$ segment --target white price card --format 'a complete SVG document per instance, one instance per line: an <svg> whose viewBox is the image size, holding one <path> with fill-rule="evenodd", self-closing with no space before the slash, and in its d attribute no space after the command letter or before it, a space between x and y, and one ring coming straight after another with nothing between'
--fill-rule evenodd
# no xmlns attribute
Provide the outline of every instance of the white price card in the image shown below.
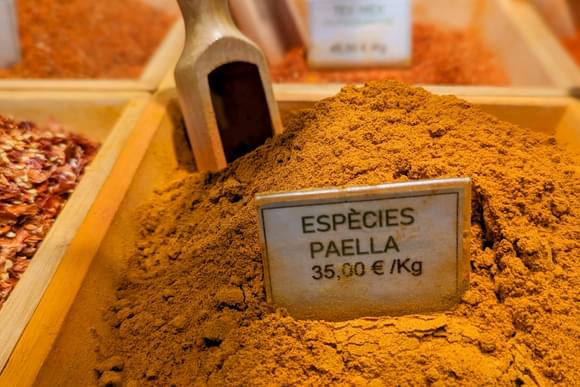
<svg viewBox="0 0 580 387"><path fill-rule="evenodd" d="M307 319L341 320L369 316L407 314L449 309L459 302L469 283L469 253L471 194L471 180L467 178L451 178L395 183L381 185L258 194L256 198L263 249L266 294L269 302L275 306L285 308L293 317Z"/></svg>
<svg viewBox="0 0 580 387"><path fill-rule="evenodd" d="M410 64L412 52L412 13L411 0L309 0L309 12L310 42L308 50L308 62L311 67L324 67L328 68L347 67L363 67L387 65L401 66Z"/></svg>
<svg viewBox="0 0 580 387"><path fill-rule="evenodd" d="M20 45L18 31L18 25L14 0L0 0L0 68L5 68L20 62Z"/></svg>

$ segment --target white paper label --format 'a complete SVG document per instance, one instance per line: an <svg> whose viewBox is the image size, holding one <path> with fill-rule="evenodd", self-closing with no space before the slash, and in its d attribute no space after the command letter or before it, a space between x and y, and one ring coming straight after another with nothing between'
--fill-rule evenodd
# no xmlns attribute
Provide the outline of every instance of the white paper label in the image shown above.
<svg viewBox="0 0 580 387"><path fill-rule="evenodd" d="M308 54L308 62L311 67L344 67L409 64L411 60L411 40L412 28L411 17L412 13L410 0L309 0L310 44Z"/></svg>
<svg viewBox="0 0 580 387"><path fill-rule="evenodd" d="M298 318L337 320L376 315L410 313L446 309L458 302L468 283L468 245L470 230L470 180L466 178L430 180L371 186L257 195L261 234L264 250L265 283L268 300L276 306L286 308L290 314Z"/></svg>
<svg viewBox="0 0 580 387"><path fill-rule="evenodd" d="M0 0L0 68L8 67L17 63L20 61L20 45L19 40L17 18L14 4L14 0Z"/></svg>

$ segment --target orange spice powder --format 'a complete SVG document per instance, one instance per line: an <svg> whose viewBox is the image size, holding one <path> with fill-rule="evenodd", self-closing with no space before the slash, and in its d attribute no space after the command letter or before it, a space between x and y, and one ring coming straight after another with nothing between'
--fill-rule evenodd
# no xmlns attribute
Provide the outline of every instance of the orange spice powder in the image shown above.
<svg viewBox="0 0 580 387"><path fill-rule="evenodd" d="M8 69L0 69L0 78L138 78L143 68L171 25L173 17L137 0L101 0L97 1L77 0L60 1L56 0L17 0L17 5L22 53L22 62Z"/></svg>
<svg viewBox="0 0 580 387"><path fill-rule="evenodd" d="M566 38L562 38L561 41L564 46L577 63L580 64L580 31L576 31L578 32L573 36Z"/></svg>
<svg viewBox="0 0 580 387"><path fill-rule="evenodd" d="M487 48L476 30L451 30L433 24L423 23L415 23L413 27L413 52L412 65L407 68L379 68L347 70L309 69L306 61L304 48L296 48L289 52L283 65L271 67L272 77L275 82L297 82L318 83L325 82L348 83L360 83L371 80L391 79L418 84L482 85L509 85L509 78L497 57Z"/></svg>

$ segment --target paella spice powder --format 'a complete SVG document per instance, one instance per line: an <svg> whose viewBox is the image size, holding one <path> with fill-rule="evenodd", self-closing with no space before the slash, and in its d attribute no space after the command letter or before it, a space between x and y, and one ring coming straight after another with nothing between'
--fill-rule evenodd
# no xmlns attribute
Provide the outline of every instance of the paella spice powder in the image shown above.
<svg viewBox="0 0 580 387"><path fill-rule="evenodd" d="M99 355L104 362L95 367L103 382L112 378L134 385L331 385L382 386L398 384L469 385L473 384L508 385L559 383L570 385L580 378L577 349L579 336L578 281L580 258L578 219L580 206L579 157L560 148L554 138L503 122L453 96L437 96L393 81L346 88L339 94L293 116L286 131L216 174L193 174L158 191L156 201L142 209L138 239L115 302L106 314L111 333L99 332ZM316 187L357 185L454 176L470 176L473 180L471 270L471 286L460 305L453 311L400 317L361 318L343 322L299 321L265 303L261 252L254 196L257 192L291 190Z"/></svg>

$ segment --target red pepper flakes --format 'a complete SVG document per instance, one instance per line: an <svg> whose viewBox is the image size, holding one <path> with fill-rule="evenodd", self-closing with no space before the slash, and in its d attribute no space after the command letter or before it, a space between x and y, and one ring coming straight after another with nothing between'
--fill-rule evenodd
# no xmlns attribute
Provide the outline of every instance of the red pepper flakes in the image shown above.
<svg viewBox="0 0 580 387"><path fill-rule="evenodd" d="M8 69L0 69L0 78L138 78L148 60L165 35L175 18L137 0L17 0L20 33L23 57L20 63Z"/></svg>
<svg viewBox="0 0 580 387"><path fill-rule="evenodd" d="M502 67L498 58L486 47L477 31L472 29L462 30L452 30L432 24L422 23L414 23L413 30L413 54L412 65L407 68L378 68L332 70L328 69L317 70L309 69L305 60L305 48L299 48L292 50L287 56L283 65L271 67L272 79L276 82L303 82L312 83L325 82L348 83L360 83L373 80L393 79L409 83L422 84L475 85L506 85L510 82L508 76Z"/></svg>
<svg viewBox="0 0 580 387"><path fill-rule="evenodd" d="M65 201L76 186L85 167L94 157L98 148L97 144L82 136L65 132L57 123L50 123L46 128L40 128L29 122L18 122L0 116L0 308L22 274L60 211Z"/></svg>

